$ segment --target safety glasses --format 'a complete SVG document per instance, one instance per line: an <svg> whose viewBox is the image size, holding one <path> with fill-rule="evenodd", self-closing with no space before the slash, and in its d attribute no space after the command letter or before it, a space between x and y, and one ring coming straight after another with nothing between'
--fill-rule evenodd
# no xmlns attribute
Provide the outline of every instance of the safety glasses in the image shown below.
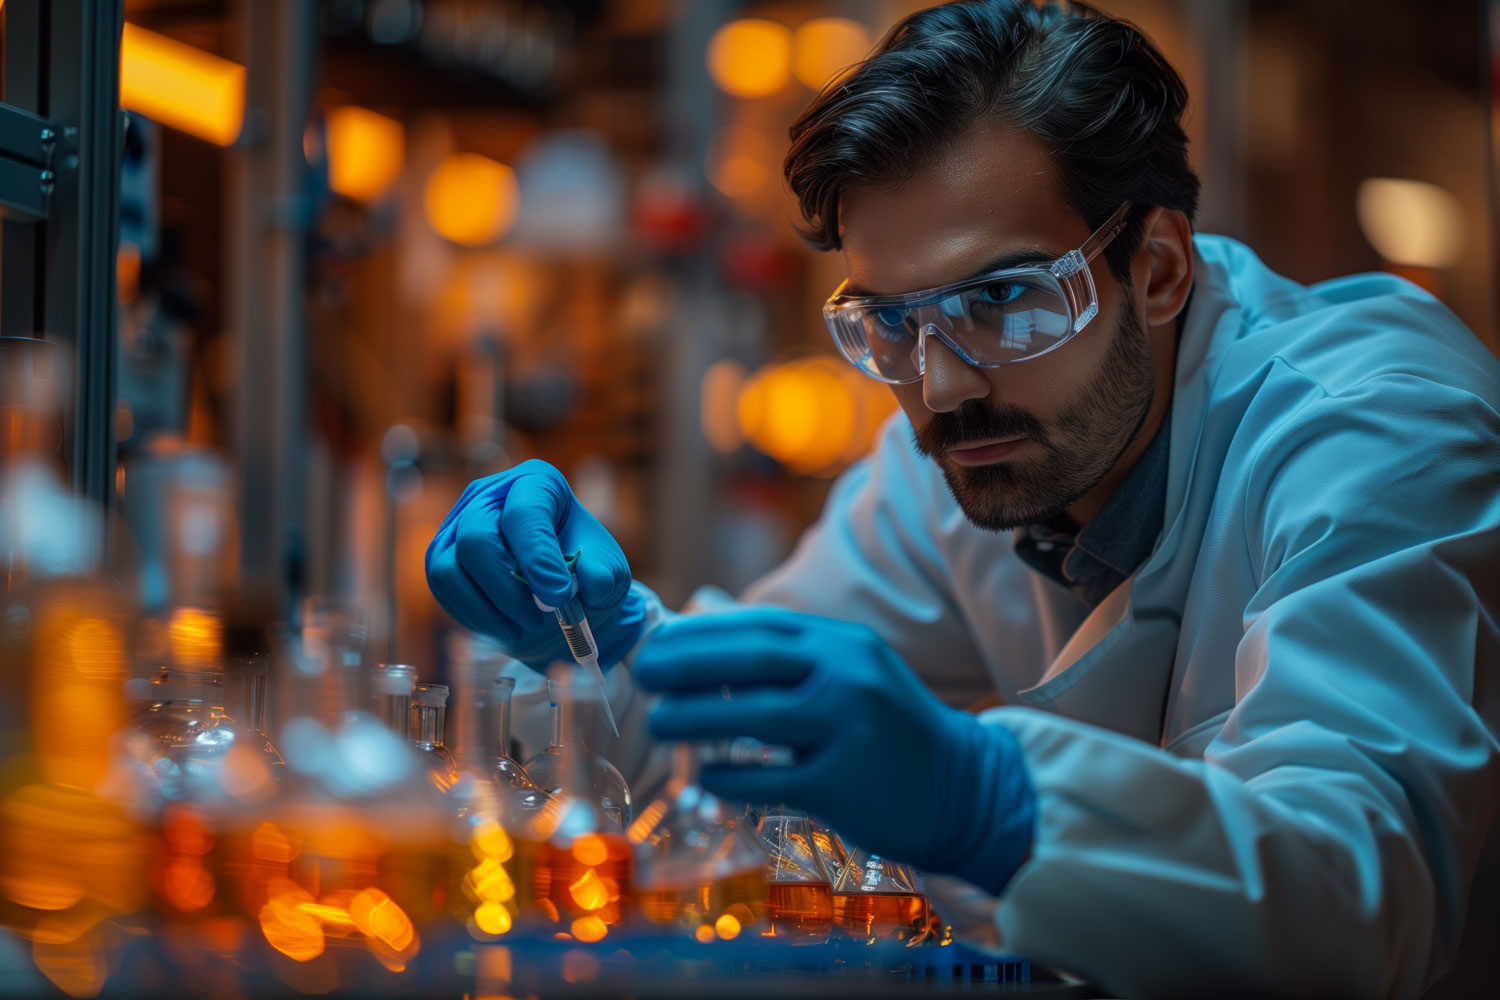
<svg viewBox="0 0 1500 1000"><path fill-rule="evenodd" d="M824 305L824 318L842 355L861 372L888 384L908 384L922 379L927 339L934 336L971 366L996 367L1030 360L1055 349L1083 329L1098 312L1096 289L1088 264L1113 241L1126 224L1131 204L1127 201L1079 248L1051 262L1008 268L928 290L893 296L846 296L847 279Z"/></svg>

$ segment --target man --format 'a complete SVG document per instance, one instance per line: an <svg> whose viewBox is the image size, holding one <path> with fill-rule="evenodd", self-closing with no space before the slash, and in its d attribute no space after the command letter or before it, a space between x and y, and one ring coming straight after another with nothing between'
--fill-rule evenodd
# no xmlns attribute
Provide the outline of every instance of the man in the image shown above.
<svg viewBox="0 0 1500 1000"><path fill-rule="evenodd" d="M1414 996L1494 952L1495 895L1474 885L1500 796L1495 565L1500 567L1500 366L1441 304L1399 279L1371 274L1305 288L1273 274L1243 245L1190 232L1198 184L1187 163L1182 81L1134 28L1080 9L986 0L927 9L896 28L867 62L823 92L793 127L786 171L816 247L842 251L850 277L824 311L841 353L865 373L889 383L902 408L868 459L845 475L793 557L725 613L671 616L630 575L618 549L550 467L535 462L471 485L428 550L431 589L462 624L493 635L533 667L566 655L555 630L510 573L518 567L542 601L560 604L574 584L562 556L581 550L576 578L607 662L625 660L637 683L659 693L648 724L660 740L754 737L797 749L792 767L707 767L701 783L721 797L805 806L862 847L924 867L947 905L984 913L994 946L1062 966L1117 992ZM957 709L988 693L1007 705L976 717ZM646 699L634 699L625 728L640 730Z"/></svg>

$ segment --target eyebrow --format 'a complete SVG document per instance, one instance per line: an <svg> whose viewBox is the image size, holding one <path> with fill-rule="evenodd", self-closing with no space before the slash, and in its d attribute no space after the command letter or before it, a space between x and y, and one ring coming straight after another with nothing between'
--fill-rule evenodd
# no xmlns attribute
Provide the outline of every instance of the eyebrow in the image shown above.
<svg viewBox="0 0 1500 1000"><path fill-rule="evenodd" d="M993 259L964 278L942 283L945 285L973 279L994 271L1040 262L1050 262L1057 259L1057 255L1053 255L1037 250L1019 250L1005 253ZM843 294L856 297L874 296L878 297L882 294L865 290L851 283L845 287ZM924 290L920 289L908 294L914 294Z"/></svg>

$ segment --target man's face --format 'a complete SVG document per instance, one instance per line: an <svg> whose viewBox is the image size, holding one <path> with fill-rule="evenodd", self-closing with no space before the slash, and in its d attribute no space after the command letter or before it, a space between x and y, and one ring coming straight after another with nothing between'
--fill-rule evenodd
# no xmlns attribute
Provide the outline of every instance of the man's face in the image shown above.
<svg viewBox="0 0 1500 1000"><path fill-rule="evenodd" d="M1100 255L1091 265L1099 299L1099 313L1077 336L1054 351L1020 363L993 368L972 368L933 338L926 343L926 372L921 382L891 387L916 432L917 448L937 462L966 517L977 526L996 531L1044 521L1065 511L1095 489L1120 459L1152 406L1154 375L1152 349L1128 287L1119 284ZM1065 204L1054 185L1054 168L1045 144L1029 134L998 128L972 131L898 189L859 188L845 195L841 205L843 247L852 287L869 294L909 293L971 277L1000 257L1019 251L1040 251L1052 259L1080 246L1091 234L1087 224Z"/></svg>

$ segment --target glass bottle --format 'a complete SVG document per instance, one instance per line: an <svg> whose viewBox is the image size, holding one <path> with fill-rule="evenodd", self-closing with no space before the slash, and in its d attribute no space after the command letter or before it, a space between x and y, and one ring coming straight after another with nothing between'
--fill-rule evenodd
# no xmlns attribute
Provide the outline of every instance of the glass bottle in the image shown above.
<svg viewBox="0 0 1500 1000"><path fill-rule="evenodd" d="M373 668L371 680L372 698L372 710L376 718L404 741L409 741L411 732L412 700L416 672L414 667L404 664L380 664Z"/></svg>
<svg viewBox="0 0 1500 1000"><path fill-rule="evenodd" d="M411 696L409 737L422 759L429 781L441 791L447 792L458 780L459 772L455 755L444 743L445 716L449 690L446 685L420 682L413 685Z"/></svg>
<svg viewBox="0 0 1500 1000"><path fill-rule="evenodd" d="M526 839L538 852L534 863L522 866L531 873L522 909L545 927L568 933L584 943L598 941L629 917L633 883L633 860L631 847L597 787L598 763L575 732L565 727L576 718L573 700L599 697L596 686L575 681L578 668L571 664L555 664L549 672L549 692L557 709L554 713L554 743L555 752L545 759L558 769L557 790L527 825Z"/></svg>
<svg viewBox="0 0 1500 1000"><path fill-rule="evenodd" d="M881 940L902 942L911 945L926 943L931 931L932 915L920 876L911 866L895 862L861 849L854 849L833 885L834 920L839 929L850 937L869 942Z"/></svg>
<svg viewBox="0 0 1500 1000"><path fill-rule="evenodd" d="M771 859L755 831L696 783L698 763L692 746L680 745L674 749L673 774L663 795L643 809L627 833L636 850L637 905L643 918L651 923L678 927L702 942L733 939L744 933L755 935L769 927L769 894L765 871Z"/></svg>
<svg viewBox="0 0 1500 1000"><path fill-rule="evenodd" d="M784 807L773 808L761 816L757 830L771 857L766 873L773 936L792 944L813 944L826 942L833 927L832 887L830 878L818 852L807 814Z"/></svg>
<svg viewBox="0 0 1500 1000"><path fill-rule="evenodd" d="M533 783L548 795L561 795L564 776L564 764L568 756L569 742L576 742L590 787L606 819L614 830L621 832L633 821L632 801L628 786L620 772L608 761L591 751L583 735L582 718L590 713L580 713L579 695L590 700L583 702L583 707L592 708L603 693L589 695L584 689L599 690L589 683L574 684L569 677L566 683L573 695L563 696L556 678L564 673L550 669L547 683L552 710L552 731L550 744L526 761L524 768Z"/></svg>

